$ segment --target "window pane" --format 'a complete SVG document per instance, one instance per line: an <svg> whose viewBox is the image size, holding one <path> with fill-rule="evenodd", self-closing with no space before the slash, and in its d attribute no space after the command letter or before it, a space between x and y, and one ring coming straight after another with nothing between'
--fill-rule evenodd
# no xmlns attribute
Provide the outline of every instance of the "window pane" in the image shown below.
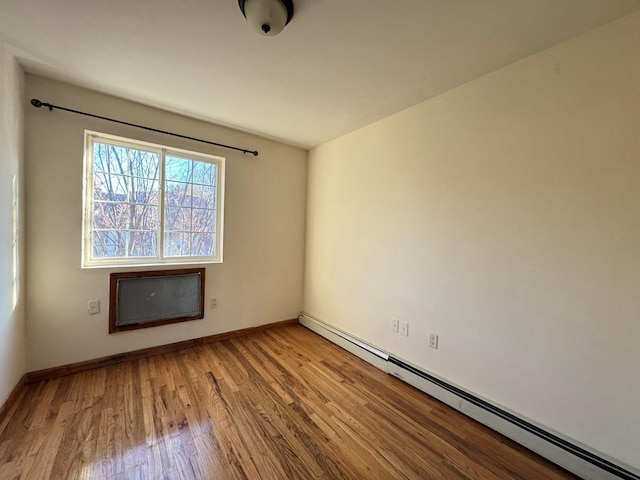
<svg viewBox="0 0 640 480"><path fill-rule="evenodd" d="M129 229L134 230L157 230L159 221L158 220L158 207L150 205L131 205L130 210L131 216L129 224Z"/></svg>
<svg viewBox="0 0 640 480"><path fill-rule="evenodd" d="M196 234L192 234L191 241L191 256L211 256L215 255L215 239L213 233L198 233Z"/></svg>
<svg viewBox="0 0 640 480"><path fill-rule="evenodd" d="M143 231L141 232L131 232L130 239L129 256L134 257L158 257L157 241L158 235L156 231Z"/></svg>
<svg viewBox="0 0 640 480"><path fill-rule="evenodd" d="M192 232L211 232L215 231L215 210L196 209L192 209Z"/></svg>
<svg viewBox="0 0 640 480"><path fill-rule="evenodd" d="M216 174L216 165L211 163L195 161L193 163L193 183L206 185L215 186Z"/></svg>
<svg viewBox="0 0 640 480"><path fill-rule="evenodd" d="M192 199L192 191L193 187L187 183L167 181L165 184L165 201L168 206L177 206L190 207Z"/></svg>
<svg viewBox="0 0 640 480"><path fill-rule="evenodd" d="M127 148L126 153L131 176L156 179L159 177L160 155L156 153L137 149Z"/></svg>
<svg viewBox="0 0 640 480"><path fill-rule="evenodd" d="M157 179L153 178L145 178L135 177L131 179L133 187L130 198L133 203L158 205L158 199L159 183Z"/></svg>
<svg viewBox="0 0 640 480"><path fill-rule="evenodd" d="M111 258L124 257L126 250L126 245L128 238L128 232L114 231L94 231L93 240L94 246L93 250L94 258Z"/></svg>
<svg viewBox="0 0 640 480"><path fill-rule="evenodd" d="M165 210L165 231L184 231L188 232L191 231L191 210L186 208L172 207L167 207Z"/></svg>
<svg viewBox="0 0 640 480"><path fill-rule="evenodd" d="M95 202L93 214L94 222L93 228L97 229L114 230L127 228L129 212L129 208L128 204L107 202Z"/></svg>
<svg viewBox="0 0 640 480"><path fill-rule="evenodd" d="M186 256L190 255L190 246L189 248L190 237L188 233L181 233L176 232L172 233L165 233L165 250L164 254L167 256Z"/></svg>
<svg viewBox="0 0 640 480"><path fill-rule="evenodd" d="M184 255L199 256L212 256L215 250L216 210L216 185L217 165L213 163L184 159L168 155L165 170L166 174L165 189L165 217L166 247L166 254L174 256Z"/></svg>
<svg viewBox="0 0 640 480"><path fill-rule="evenodd" d="M94 199L97 200L122 201L127 201L130 182L130 177L119 175L112 175L105 173L96 172L94 176Z"/></svg>
<svg viewBox="0 0 640 480"><path fill-rule="evenodd" d="M168 155L166 156L165 173L165 179L189 183L191 182L192 174L192 167L193 161Z"/></svg>
<svg viewBox="0 0 640 480"><path fill-rule="evenodd" d="M160 157L159 153L123 146L118 146L94 141L93 156L94 169L93 184L94 188L93 221L93 258L116 258L158 256L158 229L159 177Z"/></svg>
<svg viewBox="0 0 640 480"><path fill-rule="evenodd" d="M95 142L93 151L94 161L94 171L99 172L104 172L122 174L128 174L129 172L128 164L126 161L125 149L122 147L118 147L102 143Z"/></svg>
<svg viewBox="0 0 640 480"><path fill-rule="evenodd" d="M210 187L198 185L193 186L192 205L194 207L215 209L216 199L216 192L215 187Z"/></svg>

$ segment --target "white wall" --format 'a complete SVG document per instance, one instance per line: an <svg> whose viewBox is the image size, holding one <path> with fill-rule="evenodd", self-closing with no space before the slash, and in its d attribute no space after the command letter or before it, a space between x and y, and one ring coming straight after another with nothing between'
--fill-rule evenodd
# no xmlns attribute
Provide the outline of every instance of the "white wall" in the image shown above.
<svg viewBox="0 0 640 480"><path fill-rule="evenodd" d="M0 35L0 138L0 406L2 406L26 370L24 308L22 281L23 268L21 255L22 231L21 210L23 205L21 196L23 139L22 134L23 109L22 104L22 73L9 49Z"/></svg>
<svg viewBox="0 0 640 480"><path fill-rule="evenodd" d="M27 99L35 98L55 104L214 141L260 150L258 157L63 112L29 107L26 111L26 245L28 340L28 367L31 371L108 355L295 318L301 309L302 299L307 151L255 136L173 114L32 75L25 75ZM108 335L108 291L109 269L81 270L81 243L83 152L84 128L226 157L226 182L224 248L224 263L206 266L206 298L218 297L218 309L206 309L205 319L201 320ZM89 299L100 299L103 313L90 316L86 313Z"/></svg>
<svg viewBox="0 0 640 480"><path fill-rule="evenodd" d="M640 223L640 14L635 14L491 74L310 151L308 179L307 241L304 310L319 318L469 390L635 468L640 468ZM391 316L410 322L408 338L391 332ZM440 349L426 347L429 331L440 335Z"/></svg>

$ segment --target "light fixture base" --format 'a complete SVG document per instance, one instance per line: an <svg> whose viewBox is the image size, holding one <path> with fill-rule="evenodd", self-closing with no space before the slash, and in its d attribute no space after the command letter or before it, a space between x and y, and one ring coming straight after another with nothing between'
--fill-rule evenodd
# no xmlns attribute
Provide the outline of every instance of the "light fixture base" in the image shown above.
<svg viewBox="0 0 640 480"><path fill-rule="evenodd" d="M281 32L287 24L291 21L294 11L293 0L239 0L238 3L243 15L256 31L262 35L267 36L274 36Z"/></svg>

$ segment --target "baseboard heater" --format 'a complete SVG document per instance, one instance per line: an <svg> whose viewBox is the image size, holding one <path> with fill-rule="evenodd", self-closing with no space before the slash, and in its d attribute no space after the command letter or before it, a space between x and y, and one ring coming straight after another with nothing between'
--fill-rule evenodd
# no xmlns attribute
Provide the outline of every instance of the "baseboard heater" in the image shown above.
<svg viewBox="0 0 640 480"><path fill-rule="evenodd" d="M517 415L421 369L330 325L304 312L299 315L299 323L371 364L413 386L477 421L500 433L573 473L589 480L640 480L640 474L633 471L633 467L617 464L612 460L588 450Z"/></svg>

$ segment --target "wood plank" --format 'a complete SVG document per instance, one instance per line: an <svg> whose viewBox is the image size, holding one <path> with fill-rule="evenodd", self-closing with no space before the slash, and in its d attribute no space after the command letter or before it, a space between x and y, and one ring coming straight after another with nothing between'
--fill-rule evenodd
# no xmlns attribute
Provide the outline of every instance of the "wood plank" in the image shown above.
<svg viewBox="0 0 640 480"><path fill-rule="evenodd" d="M15 404L0 431L0 478L67 478L72 479L145 478L224 479L302 478L345 479L357 478L396 479L571 479L575 477L502 436L354 356L299 325L258 332L141 359L24 386L21 402Z"/></svg>
<svg viewBox="0 0 640 480"><path fill-rule="evenodd" d="M25 373L20 379L9 395L5 402L0 406L0 431L2 431L6 422L7 418L12 410L20 401L24 395L26 390L25 387L27 383L27 376Z"/></svg>

